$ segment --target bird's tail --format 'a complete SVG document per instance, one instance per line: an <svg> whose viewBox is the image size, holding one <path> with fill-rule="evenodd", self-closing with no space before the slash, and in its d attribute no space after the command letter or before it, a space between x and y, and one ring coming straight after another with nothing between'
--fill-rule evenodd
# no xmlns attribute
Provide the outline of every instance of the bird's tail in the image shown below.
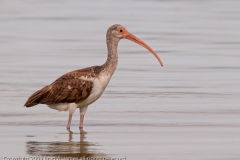
<svg viewBox="0 0 240 160"><path fill-rule="evenodd" d="M43 88L42 89L37 91L30 96L27 101L24 105L24 106L29 107L35 106L36 105L40 103L41 103L41 101L43 98L46 92L48 86L47 86Z"/></svg>

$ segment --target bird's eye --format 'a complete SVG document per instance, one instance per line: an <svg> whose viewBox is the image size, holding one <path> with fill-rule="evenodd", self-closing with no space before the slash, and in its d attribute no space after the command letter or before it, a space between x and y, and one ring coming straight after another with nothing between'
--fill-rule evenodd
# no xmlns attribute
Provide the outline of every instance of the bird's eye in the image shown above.
<svg viewBox="0 0 240 160"><path fill-rule="evenodd" d="M124 30L120 29L120 33L121 32Z"/></svg>

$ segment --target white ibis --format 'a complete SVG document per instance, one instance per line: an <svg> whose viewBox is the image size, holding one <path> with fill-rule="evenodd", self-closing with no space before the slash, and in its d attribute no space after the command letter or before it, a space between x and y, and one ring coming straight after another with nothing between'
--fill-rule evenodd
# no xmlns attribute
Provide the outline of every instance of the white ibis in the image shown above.
<svg viewBox="0 0 240 160"><path fill-rule="evenodd" d="M152 49L145 43L127 31L127 29L121 25L115 24L108 29L106 36L106 40L108 51L108 56L107 60L103 65L99 66L94 66L86 68L73 71L65 74L57 79L52 83L35 92L35 93L30 96L24 106L29 107L34 106L38 104L45 104L54 109L61 111L69 111L69 116L67 125L67 129L70 129L71 122L73 114L78 107L80 111L80 120L79 127L82 128L85 114L89 105L97 100L101 96L110 80L117 66L118 60L118 56L117 52L118 42L123 38L130 40L144 47L150 51L158 60L163 67L163 64L160 58L153 49Z"/></svg>

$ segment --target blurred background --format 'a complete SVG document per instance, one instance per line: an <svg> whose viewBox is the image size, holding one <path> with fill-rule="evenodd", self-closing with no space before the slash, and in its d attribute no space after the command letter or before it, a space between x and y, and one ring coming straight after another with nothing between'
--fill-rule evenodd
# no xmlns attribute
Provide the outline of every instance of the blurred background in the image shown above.
<svg viewBox="0 0 240 160"><path fill-rule="evenodd" d="M142 0L118 1L104 0L100 1L58 0L0 0L0 136L0 157L37 156L85 157L100 156L125 157L129 159L193 160L240 160L240 61L240 1L234 0L211 0L207 1L197 0ZM122 24L132 33L144 41L156 51L163 61L163 69L152 54L144 48L127 40L121 40L118 47L119 61L117 69L101 98L90 106L85 117L84 131L78 131L79 115L77 110L74 115L71 128L74 134L69 134L65 129L69 112L60 112L50 109L44 105L39 105L32 108L24 108L23 106L28 97L35 91L50 83L63 74L70 71L94 65L101 65L106 61L107 51L105 38L107 29L114 24Z"/></svg>

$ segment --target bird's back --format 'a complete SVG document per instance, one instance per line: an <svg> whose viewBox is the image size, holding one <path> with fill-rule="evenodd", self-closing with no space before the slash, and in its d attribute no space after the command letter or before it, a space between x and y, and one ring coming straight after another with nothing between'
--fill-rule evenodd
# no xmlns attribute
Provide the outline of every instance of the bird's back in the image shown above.
<svg viewBox="0 0 240 160"><path fill-rule="evenodd" d="M101 71L101 67L99 66L94 66L92 67L85 68L83 69L77 70L67 73L60 77L51 84L46 86L32 94L28 99L24 106L29 107L31 107L38 104L44 104L51 105L61 103L80 103L86 99L90 94L93 87L93 83L92 79L95 79Z"/></svg>

